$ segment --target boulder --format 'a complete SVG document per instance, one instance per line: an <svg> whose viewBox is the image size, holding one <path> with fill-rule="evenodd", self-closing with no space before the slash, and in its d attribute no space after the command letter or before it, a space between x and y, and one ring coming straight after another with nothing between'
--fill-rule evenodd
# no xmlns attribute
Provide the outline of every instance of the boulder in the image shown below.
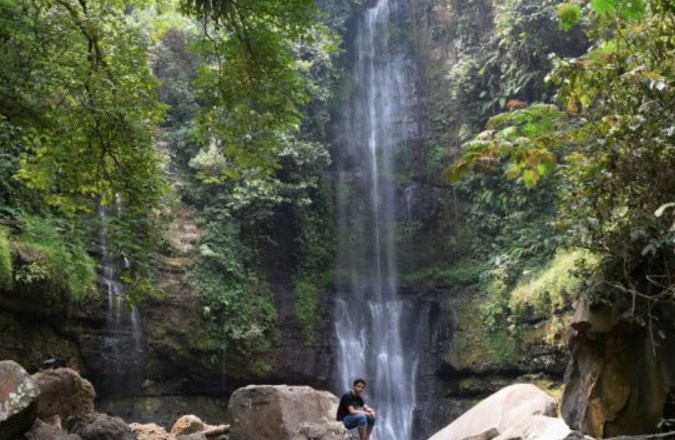
<svg viewBox="0 0 675 440"><path fill-rule="evenodd" d="M191 434L185 435L181 435L176 438L176 440L208 440L206 436L203 432L196 432Z"/></svg>
<svg viewBox="0 0 675 440"><path fill-rule="evenodd" d="M562 419L540 415L533 415L522 419L517 423L508 426L501 435L494 438L494 440L564 440L572 432Z"/></svg>
<svg viewBox="0 0 675 440"><path fill-rule="evenodd" d="M596 438L609 438L624 435L640 435L654 432L662 419L675 418L675 407L672 403L675 395L675 355L671 341L675 340L675 328L672 324L675 314L675 308L670 304L660 304L649 312L658 317L649 326L641 325L633 319L616 318L624 309L617 305L592 305L579 301L572 324L573 330L569 341L570 355L565 376L565 386L561 402L561 414L567 424L573 429Z"/></svg>
<svg viewBox="0 0 675 440"><path fill-rule="evenodd" d="M31 430L24 434L25 440L81 440L81 436L74 434L70 434L63 430L59 424L50 424L38 419L35 422Z"/></svg>
<svg viewBox="0 0 675 440"><path fill-rule="evenodd" d="M10 440L30 429L36 418L37 400L40 393L37 385L28 373L16 361L0 361L0 440Z"/></svg>
<svg viewBox="0 0 675 440"><path fill-rule="evenodd" d="M175 437L171 434L167 432L164 428L154 423L148 424L131 423L129 426L132 432L137 436L138 440L175 440Z"/></svg>
<svg viewBox="0 0 675 440"><path fill-rule="evenodd" d="M40 418L45 419L57 415L63 420L95 412L94 401L96 394L92 385L89 381L83 378L74 370L67 368L58 368L40 371L32 376L40 390L40 396L38 400L38 414Z"/></svg>
<svg viewBox="0 0 675 440"><path fill-rule="evenodd" d="M200 418L194 415L184 415L177 420L174 424L171 430L171 434L175 436L188 435L206 430L207 426Z"/></svg>
<svg viewBox="0 0 675 440"><path fill-rule="evenodd" d="M319 391L307 386L265 385L252 385L236 390L229 399L228 412L231 422L230 440L248 440L252 439L267 440L292 440L299 430L303 423L309 423L320 424L333 422L338 404L338 398L327 391Z"/></svg>
<svg viewBox="0 0 675 440"><path fill-rule="evenodd" d="M318 424L305 422L300 424L296 433L293 437L293 440L352 440L352 437L348 431L341 422L332 421Z"/></svg>
<svg viewBox="0 0 675 440"><path fill-rule="evenodd" d="M486 433L495 428L501 434L505 432L508 427L516 425L528 416L537 415L555 416L557 411L557 404L553 398L532 384L515 384L506 387L481 401L449 425L432 436L429 440L461 440Z"/></svg>
<svg viewBox="0 0 675 440"><path fill-rule="evenodd" d="M136 436L122 419L118 417L113 417L106 414L96 413L91 413L81 416L73 417L67 420L66 424L70 433L78 434L84 440L136 440Z"/></svg>
<svg viewBox="0 0 675 440"><path fill-rule="evenodd" d="M207 438L218 438L227 434L230 430L230 425L219 425L215 426L207 425L206 429L203 432Z"/></svg>

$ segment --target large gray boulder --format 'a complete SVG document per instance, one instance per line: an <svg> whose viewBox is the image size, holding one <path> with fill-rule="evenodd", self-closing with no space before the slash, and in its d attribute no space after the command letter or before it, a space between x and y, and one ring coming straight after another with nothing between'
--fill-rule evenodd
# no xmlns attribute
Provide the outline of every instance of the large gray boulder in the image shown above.
<svg viewBox="0 0 675 440"><path fill-rule="evenodd" d="M496 440L565 440L572 431L562 419L540 415L533 415L522 419L518 422L512 425L508 426L502 434L493 439Z"/></svg>
<svg viewBox="0 0 675 440"><path fill-rule="evenodd" d="M10 440L30 429L36 418L37 399L39 395L39 389L29 374L15 361L0 361L0 440Z"/></svg>
<svg viewBox="0 0 675 440"><path fill-rule="evenodd" d="M307 386L265 385L252 385L236 390L231 396L228 406L228 413L231 423L230 440L293 440L300 430L302 423L321 424L333 423L338 404L338 398L327 391L319 391Z"/></svg>
<svg viewBox="0 0 675 440"><path fill-rule="evenodd" d="M432 436L429 440L462 440L480 435L495 430L501 435L509 428L518 424L528 417L534 415L555 416L557 411L557 403L553 398L532 384L515 384L504 388L481 401L449 425Z"/></svg>
<svg viewBox="0 0 675 440"><path fill-rule="evenodd" d="M67 368L56 368L42 371L32 375L40 390L40 396L38 400L38 414L40 418L45 419L58 415L63 420L92 413L95 411L94 402L96 395L95 391L91 383L82 377L74 370Z"/></svg>

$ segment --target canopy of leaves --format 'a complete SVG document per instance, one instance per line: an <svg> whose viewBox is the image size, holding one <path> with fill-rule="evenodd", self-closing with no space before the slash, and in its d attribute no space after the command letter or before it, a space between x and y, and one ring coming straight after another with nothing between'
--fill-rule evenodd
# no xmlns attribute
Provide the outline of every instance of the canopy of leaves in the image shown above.
<svg viewBox="0 0 675 440"><path fill-rule="evenodd" d="M309 99L293 51L293 45L303 40L311 44L320 30L316 23L318 11L312 0L295 0L288 2L273 0L249 0L236 2L186 1L182 7L202 21L204 36L197 46L206 63L200 69L196 83L199 96L205 105L198 117L199 137L201 144L210 145L214 139L230 165L221 169L220 179L240 177L240 169L255 169L270 177L277 165L275 158L275 146L281 142L280 136L298 129L301 121L301 108Z"/></svg>
<svg viewBox="0 0 675 440"><path fill-rule="evenodd" d="M151 264L147 257L152 245L155 212L151 208L157 204L165 190L159 167L160 158L153 145L153 133L162 116L163 108L156 95L157 84L148 66L146 37L143 31L128 13L129 9L142 6L142 2L49 0L14 1L2 0L0 19L0 123L3 129L0 138L0 151L4 159L0 167L0 193L6 204L5 216L20 217L19 210L45 215L51 211L83 231L94 231L92 237L99 237L94 225L97 220L96 206L111 204L116 196L125 203L125 215L118 218L109 232L117 238L115 242L134 263L133 272L146 274Z"/></svg>

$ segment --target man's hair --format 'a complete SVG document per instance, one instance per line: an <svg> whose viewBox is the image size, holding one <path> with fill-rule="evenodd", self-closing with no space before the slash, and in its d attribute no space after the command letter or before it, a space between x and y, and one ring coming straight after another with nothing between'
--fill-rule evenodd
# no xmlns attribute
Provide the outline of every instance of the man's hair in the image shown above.
<svg viewBox="0 0 675 440"><path fill-rule="evenodd" d="M362 378L358 378L353 381L353 387L360 383L366 386L366 380Z"/></svg>

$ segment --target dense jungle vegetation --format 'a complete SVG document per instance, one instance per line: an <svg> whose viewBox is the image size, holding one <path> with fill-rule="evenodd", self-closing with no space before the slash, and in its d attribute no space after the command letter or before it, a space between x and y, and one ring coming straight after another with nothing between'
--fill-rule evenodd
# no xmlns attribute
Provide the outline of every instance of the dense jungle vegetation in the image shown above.
<svg viewBox="0 0 675 440"><path fill-rule="evenodd" d="M320 294L330 288L334 248L332 185L330 181L330 116L350 92L350 79L345 73L342 38L360 1L242 0L237 2L121 0L0 0L0 289L50 297L57 308L94 298L101 229L114 253L132 261L122 274L129 302L160 295L156 287L158 253L168 252L166 226L181 205L192 208L203 230L197 263L187 276L202 295L207 344L251 359L266 352L278 336L271 283L286 284L295 294L295 312L311 342ZM413 18L397 37L409 43L420 69L419 139L400 151L400 163L413 163L413 169L399 170L400 187L417 183L450 189L434 224L418 221L401 224L400 243L418 242L437 249L420 264L401 269L407 284L477 284L485 297L484 318L493 328L505 322L515 325L532 314L556 315L583 291L590 301L610 303L646 323L656 303L674 300L675 199L675 6L668 0L606 0L551 2L528 0L423 0L413 3ZM276 241L281 217L291 244L282 247ZM262 357L254 368L266 368Z"/></svg>

